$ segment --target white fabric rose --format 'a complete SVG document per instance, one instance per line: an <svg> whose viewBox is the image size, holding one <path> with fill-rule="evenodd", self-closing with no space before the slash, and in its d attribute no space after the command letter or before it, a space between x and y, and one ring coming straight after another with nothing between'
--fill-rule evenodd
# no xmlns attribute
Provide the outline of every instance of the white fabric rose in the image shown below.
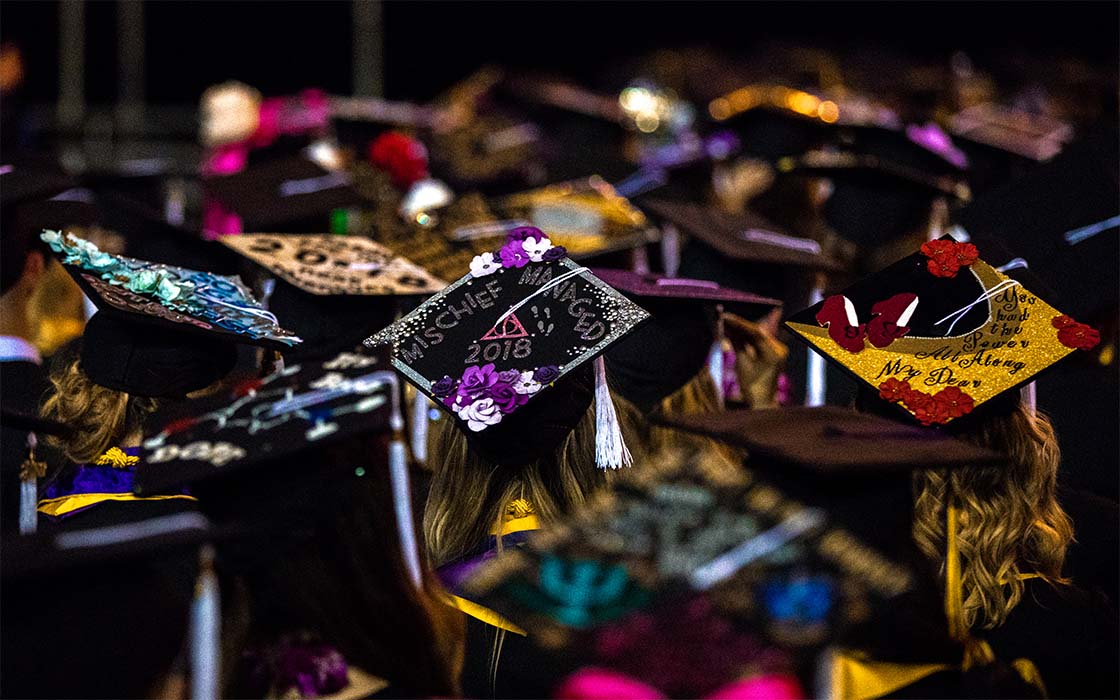
<svg viewBox="0 0 1120 700"><path fill-rule="evenodd" d="M338 387L344 383L346 377L342 373L336 372L329 372L309 384L310 387L316 389L333 389Z"/></svg>
<svg viewBox="0 0 1120 700"><path fill-rule="evenodd" d="M541 383L533 380L534 371L522 371L519 380L512 385L517 394L526 395L531 395L537 393L542 387Z"/></svg>
<svg viewBox="0 0 1120 700"><path fill-rule="evenodd" d="M482 277L493 273L502 268L501 260L495 260L493 252L486 252L474 257L470 264L470 271L473 278Z"/></svg>
<svg viewBox="0 0 1120 700"><path fill-rule="evenodd" d="M549 238L545 237L538 239L530 237L523 240L522 246L532 262L541 262L543 254L553 247Z"/></svg>
<svg viewBox="0 0 1120 700"><path fill-rule="evenodd" d="M468 428L472 431L478 432L501 421L502 413L492 399L485 398L477 400L465 407L457 407L458 416L467 423Z"/></svg>

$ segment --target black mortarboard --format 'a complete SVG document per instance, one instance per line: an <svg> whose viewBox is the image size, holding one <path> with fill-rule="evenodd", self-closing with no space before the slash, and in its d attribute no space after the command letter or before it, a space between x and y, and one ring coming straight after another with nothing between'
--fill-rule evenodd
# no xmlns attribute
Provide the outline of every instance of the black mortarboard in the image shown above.
<svg viewBox="0 0 1120 700"><path fill-rule="evenodd" d="M429 296L447 285L419 266L366 237L329 234L244 234L220 238L222 243L278 278L275 288L269 297L269 308L279 315L304 339L304 343L285 352L285 358L291 362L314 356L320 357L357 347L368 334L369 328L390 323L397 313L396 297Z"/></svg>
<svg viewBox="0 0 1120 700"><path fill-rule="evenodd" d="M38 238L41 228L37 228L46 212L55 207L59 214L66 205L53 205L47 202L50 198L75 186L75 181L52 165L36 164L0 164L0 290L6 291L18 281L23 273L28 253L36 249L45 250ZM75 212L67 212L68 218Z"/></svg>
<svg viewBox="0 0 1120 700"><path fill-rule="evenodd" d="M384 355L343 352L331 358L290 365L263 379L248 380L221 393L195 401L187 408L190 414L150 428L142 442L143 457L138 468L134 491L139 494L155 493L184 484L194 485L243 475L260 483L261 469L321 449L323 445L357 435L390 433L396 375L392 372Z"/></svg>
<svg viewBox="0 0 1120 700"><path fill-rule="evenodd" d="M843 269L842 263L828 255L819 242L791 235L761 217L749 212L740 214L728 213L709 206L665 200L648 199L641 203L657 219L674 225L683 233L697 238L726 257L736 261L824 271L837 271Z"/></svg>
<svg viewBox="0 0 1120 700"><path fill-rule="evenodd" d="M720 322L705 311L718 305L733 304L766 310L781 306L778 300L722 287L715 282L639 274L620 270L595 270L595 274L608 284L640 303L651 315L651 320L606 353L607 370L613 389L644 411L649 411L662 399L678 390L696 376L707 363L717 337L716 328Z"/></svg>
<svg viewBox="0 0 1120 700"><path fill-rule="evenodd" d="M204 387L228 372L236 361L234 344L243 343L282 349L300 340L279 326L274 316L262 308L238 279L104 253L88 242L69 234L45 232L43 236L64 266L100 310L87 326L85 341L82 346L82 366L93 381L107 387L144 396L179 396Z"/></svg>
<svg viewBox="0 0 1120 700"><path fill-rule="evenodd" d="M976 246L947 237L922 244L921 250L788 318L785 325L813 349L901 408L913 418L925 424L944 424L967 414L984 403L1015 388L1079 348L1088 349L1099 343L1099 333L1057 310L980 258Z"/></svg>
<svg viewBox="0 0 1120 700"><path fill-rule="evenodd" d="M356 207L366 201L352 186L352 178L348 172L341 170L327 170L314 162L303 157L289 157L253 166L237 174L211 178L206 181L207 190L218 200L242 217L246 230L298 230L302 226L306 230L327 230L327 217L333 209Z"/></svg>
<svg viewBox="0 0 1120 700"><path fill-rule="evenodd" d="M392 325L366 340L366 346L392 345L394 366L415 386L459 418L468 435L486 431L530 404L550 401L554 393L547 387L595 359L649 315L585 269L568 260L564 248L556 246L538 228L514 228L501 250L477 255L469 273ZM621 466L608 457L609 466Z"/></svg>
<svg viewBox="0 0 1120 700"><path fill-rule="evenodd" d="M206 519L192 511L135 522L59 533L3 538L3 665L4 695L14 697L148 697L166 680L188 637L189 612L199 569L199 548L211 535ZM122 613L129 617L129 624L121 626Z"/></svg>
<svg viewBox="0 0 1120 700"><path fill-rule="evenodd" d="M204 511L218 523L245 534L287 538L303 536L309 524L328 514L357 478L384 478L378 474L367 474L367 469L387 466L394 501L396 525L407 572L415 585L419 585L420 567L411 508L411 494L402 435L399 378L388 366L386 354L342 352L332 358L289 365L266 378L239 384L228 391L193 403L186 416L151 427L142 443L143 459L137 470L133 491L140 495L156 493L185 483L197 495ZM268 553L246 549L230 555L244 566Z"/></svg>
<svg viewBox="0 0 1120 700"><path fill-rule="evenodd" d="M718 414L665 416L660 419L666 424L685 431L699 433L748 450L752 459L764 459L770 463L796 466L803 470L826 476L855 475L972 465L983 466L1002 463L1006 458L990 450L961 441L940 431L902 423L840 407L822 406L730 411Z"/></svg>
<svg viewBox="0 0 1120 700"><path fill-rule="evenodd" d="M734 129L741 139L743 152L768 160L775 160L780 157L802 153L819 145L827 138L830 124L835 123L839 109L836 104L805 91L788 86L758 83L747 85L712 100L708 106L708 112L715 121Z"/></svg>

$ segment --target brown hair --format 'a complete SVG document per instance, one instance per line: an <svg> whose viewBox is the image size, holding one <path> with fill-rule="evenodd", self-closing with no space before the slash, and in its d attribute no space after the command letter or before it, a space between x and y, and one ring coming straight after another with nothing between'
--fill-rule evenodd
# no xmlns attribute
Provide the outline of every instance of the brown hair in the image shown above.
<svg viewBox="0 0 1120 700"><path fill-rule="evenodd" d="M142 429L146 417L157 408L157 400L133 395L96 385L81 368L77 355L54 364L50 373L52 388L42 408L42 416L66 424L73 431L65 439L51 438L52 443L58 445L68 459L75 463L92 462L109 449Z"/></svg>
<svg viewBox="0 0 1120 700"><path fill-rule="evenodd" d="M445 417L439 421L433 446L432 463L436 465L424 513L423 526L427 546L434 562L442 564L464 554L485 540L492 529L500 524L510 503L518 499L529 500L539 518L545 522L553 521L585 502L592 493L611 481L611 471L597 468L595 458L595 409L593 404L557 449L532 462L517 466L499 466L484 460L468 447L466 436L453 419ZM619 419L629 445L634 443L633 435L620 411Z"/></svg>
<svg viewBox="0 0 1120 700"><path fill-rule="evenodd" d="M922 553L945 571L947 505L952 501L959 513L958 538L961 561L963 609L966 625L989 629L1001 625L1021 599L1024 587L1020 574L1036 574L1050 583L1065 583L1060 574L1068 545L1073 539L1073 524L1056 499L1056 480L1061 453L1050 421L1017 401L1010 409L975 421L965 422L954 432L964 440L1002 452L1011 459L1006 467L975 467L914 474L915 501L913 537Z"/></svg>

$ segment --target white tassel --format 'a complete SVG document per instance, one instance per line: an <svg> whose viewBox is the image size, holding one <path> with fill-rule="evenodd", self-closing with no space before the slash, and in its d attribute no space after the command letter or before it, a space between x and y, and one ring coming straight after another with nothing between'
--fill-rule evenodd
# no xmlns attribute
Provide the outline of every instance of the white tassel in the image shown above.
<svg viewBox="0 0 1120 700"><path fill-rule="evenodd" d="M422 584L421 569L412 508L412 499L408 469L406 445L402 436L405 427L401 409L401 391L400 384L395 374L390 371L377 372L378 377L390 383L392 394L391 412L389 423L394 436L389 446L390 482L398 531L398 538L404 563L411 581L416 588L420 588Z"/></svg>
<svg viewBox="0 0 1120 700"><path fill-rule="evenodd" d="M723 307L722 304L716 306L717 316L715 338L711 347L708 362L708 370L715 387L717 403L720 410L725 408L727 398L724 394L724 361L723 352L724 346Z"/></svg>
<svg viewBox="0 0 1120 700"><path fill-rule="evenodd" d="M190 651L191 671L191 697L195 700L217 700L220 696L220 601L218 580L213 568L214 550L212 545L205 545L200 552L200 572L191 611Z"/></svg>
<svg viewBox="0 0 1120 700"><path fill-rule="evenodd" d="M411 440L413 458L418 465L426 465L429 422L428 414L429 410L429 399L421 392L417 390L413 404L412 429Z"/></svg>
<svg viewBox="0 0 1120 700"><path fill-rule="evenodd" d="M680 249L681 243L679 230L674 226L670 224L663 227L661 242L662 266L667 277L676 277L680 262Z"/></svg>
<svg viewBox="0 0 1120 700"><path fill-rule="evenodd" d="M603 469L609 468L614 469L633 465L632 457L624 441L606 379L604 358L600 356L594 360L596 416L596 465Z"/></svg>
<svg viewBox="0 0 1120 700"><path fill-rule="evenodd" d="M38 499L37 482L37 475L30 473L21 478L20 491L19 518L19 531L21 535L34 534L37 530L37 503ZM37 436L30 431L27 436L28 460L35 461L35 450L37 446Z"/></svg>
<svg viewBox="0 0 1120 700"><path fill-rule="evenodd" d="M810 407L821 406L825 404L826 388L826 371L824 358L811 348L806 350L808 354L807 367L807 376L805 405ZM817 284L811 292L810 305L815 305L823 299L822 281L818 280Z"/></svg>

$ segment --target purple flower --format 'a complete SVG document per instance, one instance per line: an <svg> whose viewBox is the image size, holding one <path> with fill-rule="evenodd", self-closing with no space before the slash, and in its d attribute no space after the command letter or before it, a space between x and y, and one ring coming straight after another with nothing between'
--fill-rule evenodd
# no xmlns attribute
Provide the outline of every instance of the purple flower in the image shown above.
<svg viewBox="0 0 1120 700"><path fill-rule="evenodd" d="M531 261L528 253L524 249L521 241L510 241L499 250L499 256L504 267L509 268L519 268L523 267Z"/></svg>
<svg viewBox="0 0 1120 700"><path fill-rule="evenodd" d="M559 367L551 365L538 368L533 376L533 380L542 384L550 384L560 377Z"/></svg>
<svg viewBox="0 0 1120 700"><path fill-rule="evenodd" d="M567 257L567 250L562 246L553 246L553 247L544 252L542 256L542 261L556 261Z"/></svg>
<svg viewBox="0 0 1120 700"><path fill-rule="evenodd" d="M520 372L514 368L510 370L502 371L498 373L499 381L510 384L514 384L520 380Z"/></svg>
<svg viewBox="0 0 1120 700"><path fill-rule="evenodd" d="M499 379L493 363L489 363L481 367L473 366L466 368L463 374L457 390L458 403L462 405L468 405L485 394L489 387L496 383Z"/></svg>
<svg viewBox="0 0 1120 700"><path fill-rule="evenodd" d="M512 229L507 233L507 242L522 242L528 238L534 238L538 240L546 237L544 233L539 228L531 226L521 226Z"/></svg>
<svg viewBox="0 0 1120 700"><path fill-rule="evenodd" d="M528 400L528 396L517 392L514 383L510 382L500 381L490 387L487 391L487 395L499 409L503 413L511 413L520 406L525 404ZM520 380L519 374L516 381Z"/></svg>
<svg viewBox="0 0 1120 700"><path fill-rule="evenodd" d="M441 398L447 397L451 394L455 387L456 381L449 376L445 375L443 378L436 382L431 386L431 390L434 396Z"/></svg>

